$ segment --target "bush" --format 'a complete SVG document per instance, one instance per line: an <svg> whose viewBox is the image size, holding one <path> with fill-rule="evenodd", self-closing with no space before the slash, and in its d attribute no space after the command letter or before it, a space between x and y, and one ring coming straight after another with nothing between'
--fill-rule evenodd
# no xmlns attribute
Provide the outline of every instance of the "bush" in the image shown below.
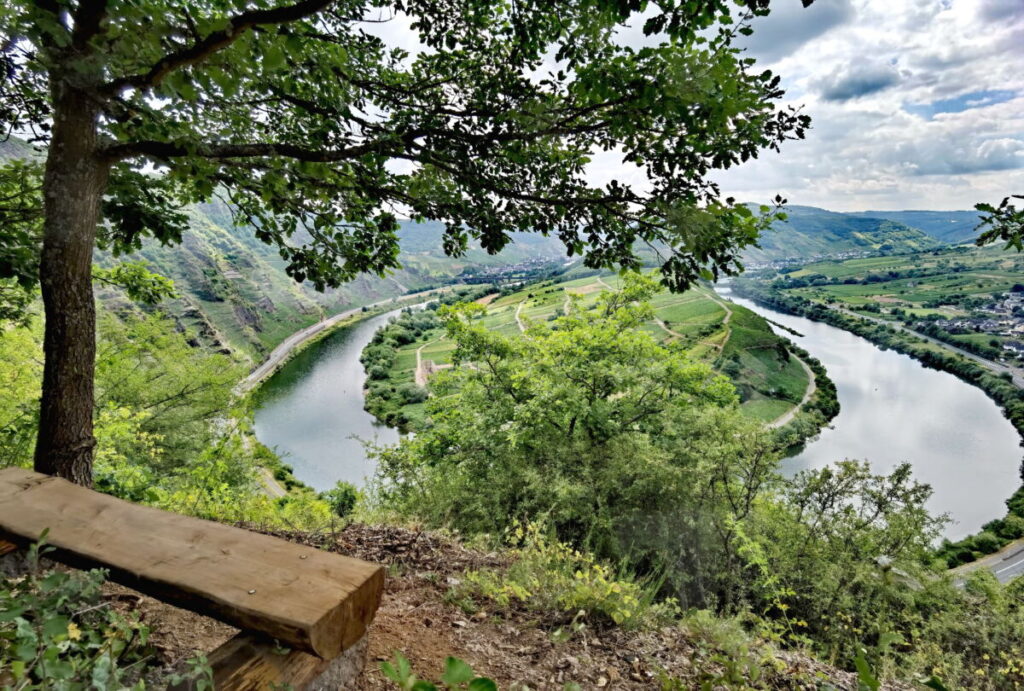
<svg viewBox="0 0 1024 691"><path fill-rule="evenodd" d="M0 586L0 675L6 688L106 689L111 688L144 688L140 678L145 671L145 661L153 652L147 645L148 631L134 616L123 615L101 601L101 588L107 573L102 570L68 572L42 569L38 558L51 550L42 543L31 547L28 555L30 570L26 577L4 581Z"/></svg>
<svg viewBox="0 0 1024 691"><path fill-rule="evenodd" d="M618 625L628 629L662 625L677 618L680 611L674 599L656 600L659 583L639 580L629 575L616 575L611 568L595 559L591 554L583 553L549 536L538 523L514 526L510 533L514 563L505 570L470 571L464 575L467 594L488 598L506 609L515 603L540 612L561 612L575 620L581 610L598 623Z"/></svg>
<svg viewBox="0 0 1024 691"><path fill-rule="evenodd" d="M413 383L407 383L397 387L397 393L404 404L414 404L424 402L428 397L428 392L426 388L417 385Z"/></svg>
<svg viewBox="0 0 1024 691"><path fill-rule="evenodd" d="M1003 546L1004 542L995 534L986 529L974 536L974 547L976 550L986 554L997 551Z"/></svg>
<svg viewBox="0 0 1024 691"><path fill-rule="evenodd" d="M339 517L344 518L350 515L361 498L361 493L353 484L343 481L338 481L333 489L327 491L320 494L320 498L328 503L335 514Z"/></svg>
<svg viewBox="0 0 1024 691"><path fill-rule="evenodd" d="M1008 540L1015 540L1024 537L1024 517L1015 514L1011 514L1002 520L1002 524L998 534L1001 537Z"/></svg>

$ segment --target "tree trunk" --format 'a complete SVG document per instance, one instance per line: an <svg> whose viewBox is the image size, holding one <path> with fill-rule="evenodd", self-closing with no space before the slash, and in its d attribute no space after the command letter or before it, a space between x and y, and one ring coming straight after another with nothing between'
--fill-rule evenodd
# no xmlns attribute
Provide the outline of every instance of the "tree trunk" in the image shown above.
<svg viewBox="0 0 1024 691"><path fill-rule="evenodd" d="M54 107L54 120L44 179L44 224L40 276L45 315L43 383L39 426L34 467L39 472L60 476L81 485L92 486L93 434L95 346L95 308L91 277L92 257L102 195L105 188L109 166L97 156L98 109L87 95L54 75L51 84Z"/></svg>

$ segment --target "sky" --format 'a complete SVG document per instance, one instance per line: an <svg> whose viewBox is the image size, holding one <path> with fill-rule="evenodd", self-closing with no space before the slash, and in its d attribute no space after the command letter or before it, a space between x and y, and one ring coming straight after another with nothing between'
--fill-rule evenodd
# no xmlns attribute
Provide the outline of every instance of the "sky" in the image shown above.
<svg viewBox="0 0 1024 691"><path fill-rule="evenodd" d="M819 0L804 10L798 0L775 0L771 16L756 21L747 49L763 65L782 75L788 103L802 106L814 123L805 141L787 143L779 155L769 151L756 161L716 176L724 191L740 199L762 202L779 192L792 203L826 207L835 210L966 209L981 201L995 202L1011 194L1024 194L1024 0Z"/></svg>
<svg viewBox="0 0 1024 691"><path fill-rule="evenodd" d="M799 106L812 117L812 129L805 140L785 143L780 153L764 152L760 158L714 176L725 194L743 201L766 203L779 193L792 204L819 206L840 211L912 209L969 209L980 201L995 202L1012 194L1024 194L1024 0L817 0L807 9L797 0L772 0L772 14L754 21L754 33L743 46L761 67L778 73L787 92L783 104ZM614 153L596 155L588 170L592 183L601 184L615 178L643 187L642 172L626 168ZM401 15L377 29L388 42L416 52L417 40ZM631 44L644 42L639 21L620 32L620 40Z"/></svg>

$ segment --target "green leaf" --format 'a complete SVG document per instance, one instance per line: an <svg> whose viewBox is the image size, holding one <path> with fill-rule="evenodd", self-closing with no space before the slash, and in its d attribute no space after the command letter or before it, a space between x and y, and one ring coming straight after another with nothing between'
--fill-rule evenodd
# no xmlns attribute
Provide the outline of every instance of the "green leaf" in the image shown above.
<svg viewBox="0 0 1024 691"><path fill-rule="evenodd" d="M44 636L52 639L58 636L67 634L68 626L70 619L65 616L54 616L46 619L43 624L42 629Z"/></svg>
<svg viewBox="0 0 1024 691"><path fill-rule="evenodd" d="M469 691L498 691L498 687L494 681L488 678L478 677L470 682L468 687Z"/></svg>
<svg viewBox="0 0 1024 691"><path fill-rule="evenodd" d="M854 662L858 675L858 687L859 691L877 691L880 687L880 682L873 674L869 664L865 658L863 652L859 652L855 658Z"/></svg>
<svg viewBox="0 0 1024 691"><path fill-rule="evenodd" d="M447 657L445 663L445 671L441 678L444 683L450 686L454 686L460 684L471 681L474 676L471 667L463 661L453 657Z"/></svg>

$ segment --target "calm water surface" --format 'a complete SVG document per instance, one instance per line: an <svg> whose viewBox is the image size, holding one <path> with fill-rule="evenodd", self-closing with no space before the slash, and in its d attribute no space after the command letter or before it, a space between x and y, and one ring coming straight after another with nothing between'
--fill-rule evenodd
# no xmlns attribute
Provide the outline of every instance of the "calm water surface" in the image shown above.
<svg viewBox="0 0 1024 691"><path fill-rule="evenodd" d="M1018 470L1022 455L1017 433L998 408L981 390L969 385L950 374L927 368L905 354L882 350L863 338L829 325L767 309L718 289L731 300L804 335L785 334L823 363L838 392L841 412L814 442L783 463L787 472L821 467L841 459L868 460L876 471L885 471L902 462L910 463L918 480L930 484L935 491L928 507L935 513L948 513L954 522L947 528L946 535L954 539L978 530L986 521L1005 515L1005 501L1021 483Z"/></svg>
<svg viewBox="0 0 1024 691"><path fill-rule="evenodd" d="M783 466L787 472L819 467L846 458L868 460L876 471L886 471L901 462L910 462L918 479L934 487L930 510L947 513L955 520L946 533L952 539L978 530L982 524L1005 513L1004 500L1019 486L1018 468L1022 455L1017 434L995 404L980 391L947 373L927 369L908 356L878 348L866 340L831 326L769 310L731 295L732 300L804 335L786 334L823 363L837 387L842 410L830 427ZM319 490L328 489L339 479L362 485L373 472L373 462L366 456L363 439L387 445L400 439L397 431L379 424L362 408L365 373L358 356L374 334L397 310L337 332L294 358L262 387L261 402L255 417L255 432L260 441L284 454L299 479Z"/></svg>
<svg viewBox="0 0 1024 691"><path fill-rule="evenodd" d="M371 340L375 332L402 310L395 310L337 331L293 358L261 387L255 419L255 434L260 441L284 456L285 462L293 466L297 478L318 490L331 489L339 479L361 486L374 471L374 463L367 456L363 440L384 444L398 443L399 434L396 430L380 424L362 408L365 371L359 359L362 350Z"/></svg>

